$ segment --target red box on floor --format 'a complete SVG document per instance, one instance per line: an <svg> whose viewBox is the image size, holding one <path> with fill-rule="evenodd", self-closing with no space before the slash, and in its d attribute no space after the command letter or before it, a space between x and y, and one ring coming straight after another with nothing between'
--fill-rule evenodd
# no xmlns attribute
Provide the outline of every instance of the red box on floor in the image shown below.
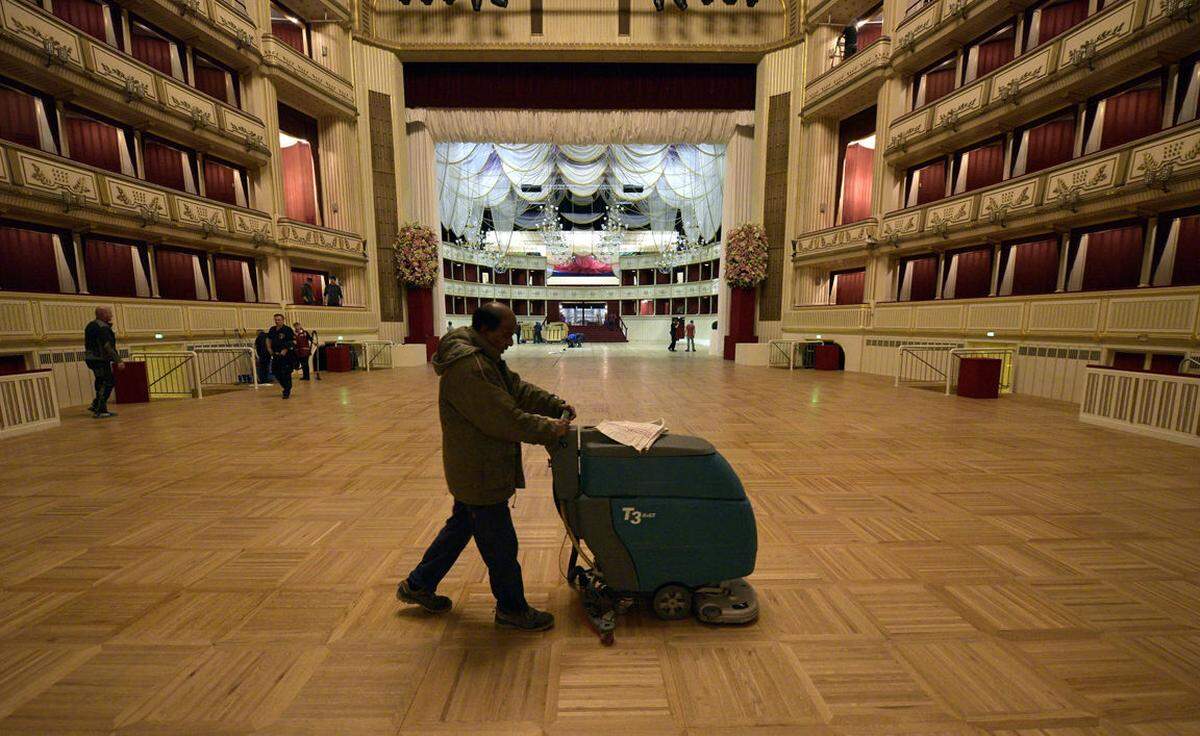
<svg viewBox="0 0 1200 736"><path fill-rule="evenodd" d="M1000 380L1002 368L1002 360L997 358L962 358L960 364L958 380L957 395L972 398L995 399L999 397Z"/></svg>
<svg viewBox="0 0 1200 736"><path fill-rule="evenodd" d="M326 361L326 366L325 370L331 372L347 372L351 371L351 364L350 347L346 345L328 346L325 351Z"/></svg>
<svg viewBox="0 0 1200 736"><path fill-rule="evenodd" d="M841 348L837 345L817 345L814 350L814 360L813 367L817 370L841 370Z"/></svg>
<svg viewBox="0 0 1200 736"><path fill-rule="evenodd" d="M148 403L150 399L148 376L146 363L139 361L124 361L120 366L114 365L113 370L115 380L114 401L119 404L142 403Z"/></svg>

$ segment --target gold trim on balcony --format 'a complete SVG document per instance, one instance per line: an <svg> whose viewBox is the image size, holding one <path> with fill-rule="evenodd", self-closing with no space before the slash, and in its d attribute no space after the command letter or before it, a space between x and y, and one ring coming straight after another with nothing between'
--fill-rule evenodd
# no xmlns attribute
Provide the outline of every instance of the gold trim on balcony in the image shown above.
<svg viewBox="0 0 1200 736"><path fill-rule="evenodd" d="M63 225L116 230L113 234L151 240L165 239L175 243L209 244L238 247L242 253L268 247L274 242L273 223L265 213L230 206L214 201L191 196L123 175L101 170L9 142L0 142L0 200L7 215Z"/></svg>
<svg viewBox="0 0 1200 736"><path fill-rule="evenodd" d="M879 243L906 250L987 239L1010 239L1027 233L1080 223L1102 221L1106 215L1116 218L1137 208L1160 211L1195 201L1195 192L1200 189L1200 120L1160 132L1153 136L975 191L887 214L881 221Z"/></svg>
<svg viewBox="0 0 1200 736"><path fill-rule="evenodd" d="M861 221L803 234L793 245L792 258L793 263L810 262L835 257L843 257L860 251L864 252L874 247L876 243L877 224L875 218L869 218Z"/></svg>
<svg viewBox="0 0 1200 736"><path fill-rule="evenodd" d="M831 69L818 76L806 85L803 112L804 117L837 117L849 112L855 108L874 103L876 93L886 75L890 57L891 42L887 37L883 37Z"/></svg>
<svg viewBox="0 0 1200 736"><path fill-rule="evenodd" d="M243 10L222 0L122 0L122 5L181 37L188 38L201 34L206 42L200 50L242 71L251 71L261 59L261 45L258 27L252 18Z"/></svg>
<svg viewBox="0 0 1200 736"><path fill-rule="evenodd" d="M297 222L280 217L277 224L278 245L285 250L296 250L360 264L367 259L364 240L356 234Z"/></svg>
<svg viewBox="0 0 1200 736"><path fill-rule="evenodd" d="M283 102L299 99L311 104L300 105L307 110L317 108L320 113L336 115L352 119L357 116L354 92L350 82L268 34L263 36L263 72L275 81Z"/></svg>
<svg viewBox="0 0 1200 736"><path fill-rule="evenodd" d="M940 0L901 20L894 33L892 66L899 73L910 73L934 63L959 46L967 39L976 37L1032 5L1037 0Z"/></svg>
<svg viewBox="0 0 1200 736"><path fill-rule="evenodd" d="M1147 0L1126 0L1102 11L1054 40L942 98L895 119L890 125L884 155L890 166L903 167L951 151L985 136L985 131L1018 126L1052 110L1051 104L1062 105L1162 65L1163 53L1185 54L1197 30L1194 23L1179 23L1154 10L1173 0L1148 0L1151 7L1150 19L1143 24Z"/></svg>
<svg viewBox="0 0 1200 736"><path fill-rule="evenodd" d="M50 15L19 0L0 0L3 22L0 28L0 58L25 67L28 81L60 97L66 92L94 111L127 121L135 114L139 128L148 117L162 133L181 143L241 164L260 166L269 160L269 149L265 144L266 128L258 119L195 90L117 50L99 42Z"/></svg>

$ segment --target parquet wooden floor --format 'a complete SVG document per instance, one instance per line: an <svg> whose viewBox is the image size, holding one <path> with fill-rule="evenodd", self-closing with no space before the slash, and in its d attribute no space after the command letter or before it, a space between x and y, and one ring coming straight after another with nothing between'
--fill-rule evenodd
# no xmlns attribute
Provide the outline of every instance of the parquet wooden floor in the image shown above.
<svg viewBox="0 0 1200 736"><path fill-rule="evenodd" d="M712 629L693 622L664 623L634 610L620 625L615 648L602 649L585 625L575 596L560 578L564 536L551 504L544 452L527 448L528 488L514 505L529 598L559 617L552 633L528 635L495 630L485 570L472 546L442 587L456 601L453 613L437 618L396 604L393 589L437 531L450 506L441 477L435 376L426 368L334 375L299 386L288 403L271 390L117 409L121 417L100 423L73 409L58 429L0 444L0 734L684 734L1038 734L1058 736L1200 734L1200 450L1081 425L1072 406L1016 397L988 403L893 386L881 377L744 367L703 356L632 347L594 346L564 354L528 345L509 353L514 369L576 402L584 420L665 418L670 429L711 439L740 473L757 511L760 545L755 583L764 607L757 625Z"/></svg>

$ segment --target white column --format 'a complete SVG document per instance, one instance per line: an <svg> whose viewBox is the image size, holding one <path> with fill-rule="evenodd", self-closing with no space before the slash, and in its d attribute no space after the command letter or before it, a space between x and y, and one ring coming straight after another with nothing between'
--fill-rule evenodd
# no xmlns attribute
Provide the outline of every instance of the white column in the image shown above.
<svg viewBox="0 0 1200 736"><path fill-rule="evenodd" d="M206 266L208 278L209 290L209 296L211 301L218 301L218 298L215 279L215 263L213 254L210 251L206 256Z"/></svg>
<svg viewBox="0 0 1200 736"><path fill-rule="evenodd" d="M989 295L990 297L994 297L998 295L998 291L1000 272L1001 248L1001 244L998 242L993 245L993 257Z"/></svg>
<svg viewBox="0 0 1200 736"><path fill-rule="evenodd" d="M1143 246L1143 254L1138 288L1147 287L1151 285L1152 271L1152 264L1154 249L1154 245L1157 239L1158 218L1154 217L1149 220L1149 224L1145 231Z"/></svg>
<svg viewBox="0 0 1200 736"><path fill-rule="evenodd" d="M938 255L936 281L935 300L939 300L943 298L944 272L944 251L939 251Z"/></svg>
<svg viewBox="0 0 1200 736"><path fill-rule="evenodd" d="M1056 293L1061 293L1065 291L1070 240L1069 233L1064 233L1059 235L1060 253L1058 275L1056 289Z"/></svg>
<svg viewBox="0 0 1200 736"><path fill-rule="evenodd" d="M82 241L81 236L77 233L73 232L71 236L76 265L78 294L89 294L88 285L84 257Z"/></svg>

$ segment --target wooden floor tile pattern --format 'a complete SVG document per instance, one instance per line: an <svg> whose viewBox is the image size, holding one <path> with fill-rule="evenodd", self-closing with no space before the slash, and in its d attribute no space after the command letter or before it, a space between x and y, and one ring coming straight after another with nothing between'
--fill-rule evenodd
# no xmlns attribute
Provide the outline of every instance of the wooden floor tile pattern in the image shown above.
<svg viewBox="0 0 1200 736"><path fill-rule="evenodd" d="M600 648L561 577L565 549L542 450L526 448L527 488L514 507L528 598L559 616L555 631L529 635L495 630L485 566L471 546L441 586L456 608L440 618L396 604L395 583L414 565L450 511L441 471L435 376L426 368L325 376L325 381L301 383L288 403L270 389L119 408L119 418L98 423L71 409L56 429L0 445L0 734L607 734L1025 736L1200 735L1200 451L1080 424L1074 407L1015 396L989 403L894 387L877 376L741 367L708 357L627 346L593 346L569 352L524 345L508 354L515 370L576 403L584 420L664 418L673 432L704 435L726 455L744 482L760 523L756 584L764 610L759 624L732 629L658 620L636 609L624 618L613 649Z"/></svg>

